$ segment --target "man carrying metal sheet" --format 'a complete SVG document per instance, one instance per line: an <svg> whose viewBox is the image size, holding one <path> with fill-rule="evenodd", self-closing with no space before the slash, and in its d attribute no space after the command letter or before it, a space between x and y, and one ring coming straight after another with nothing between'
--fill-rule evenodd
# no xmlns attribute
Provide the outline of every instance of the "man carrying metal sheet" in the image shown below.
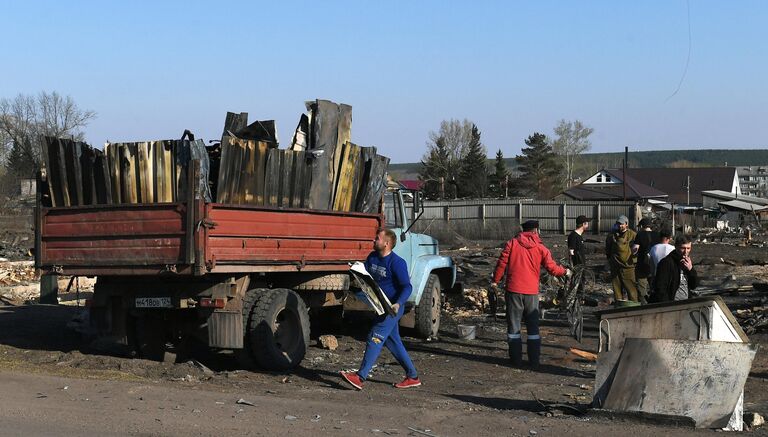
<svg viewBox="0 0 768 437"><path fill-rule="evenodd" d="M396 316L385 314L378 317L368 336L366 348L360 368L357 372L340 372L343 379L358 390L362 390L364 382L381 352L385 345L407 373L405 379L393 386L400 389L416 387L421 385L417 372L402 342L399 332L399 320L403 316L405 304L412 291L406 261L393 252L397 239L395 233L388 229L379 229L374 244L374 250L368 257L365 263L366 269L375 280L392 304Z"/></svg>
<svg viewBox="0 0 768 437"><path fill-rule="evenodd" d="M535 220L529 220L522 224L522 232L507 242L497 262L491 285L493 288L506 275L505 292L509 355L513 365L519 367L522 363L522 342L521 333L522 321L525 321L527 333L527 352L529 363L534 368L538 366L540 361L541 339L539 332L539 280L541 266L551 274L558 277L571 275L571 271L555 263L549 250L543 245L539 236L539 223Z"/></svg>

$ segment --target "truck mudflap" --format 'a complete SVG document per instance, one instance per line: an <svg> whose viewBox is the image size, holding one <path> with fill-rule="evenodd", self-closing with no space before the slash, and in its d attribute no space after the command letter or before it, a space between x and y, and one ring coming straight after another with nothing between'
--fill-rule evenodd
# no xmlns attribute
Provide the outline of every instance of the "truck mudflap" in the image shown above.
<svg viewBox="0 0 768 437"><path fill-rule="evenodd" d="M245 346L243 342L244 336L242 311L224 311L216 310L210 316L208 320L208 345L212 347L226 349L241 349Z"/></svg>
<svg viewBox="0 0 768 437"><path fill-rule="evenodd" d="M417 258L414 264L411 268L412 275L410 279L413 290L409 300L417 305L421 300L422 295L431 273L436 273L440 279L441 283L443 289L450 289L454 285L456 278L456 268L451 258L449 257L437 255L425 255Z"/></svg>

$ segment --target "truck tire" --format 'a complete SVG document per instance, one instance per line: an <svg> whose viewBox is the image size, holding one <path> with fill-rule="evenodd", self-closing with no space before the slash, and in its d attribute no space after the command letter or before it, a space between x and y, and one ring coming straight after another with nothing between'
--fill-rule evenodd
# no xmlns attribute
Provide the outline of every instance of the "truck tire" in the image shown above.
<svg viewBox="0 0 768 437"><path fill-rule="evenodd" d="M348 274L324 274L322 275L302 282L291 284L291 288L295 290L306 291L318 291L322 290L329 291L343 291L349 289L350 278Z"/></svg>
<svg viewBox="0 0 768 437"><path fill-rule="evenodd" d="M440 325L441 307L441 293L440 282L438 276L434 274L430 274L420 302L415 311L415 326L416 332L419 337L426 338L437 336Z"/></svg>
<svg viewBox="0 0 768 437"><path fill-rule="evenodd" d="M243 303L244 325L244 348L240 353L241 363L249 366L253 364L268 370L287 370L297 366L305 356L309 341L310 326L308 312L305 304L298 294L289 289L254 289L247 293Z"/></svg>

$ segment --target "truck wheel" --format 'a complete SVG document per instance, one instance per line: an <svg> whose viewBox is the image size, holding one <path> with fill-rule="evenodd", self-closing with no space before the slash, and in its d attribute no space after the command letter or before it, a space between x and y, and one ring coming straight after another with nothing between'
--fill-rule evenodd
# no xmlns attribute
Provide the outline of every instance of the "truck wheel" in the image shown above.
<svg viewBox="0 0 768 437"><path fill-rule="evenodd" d="M305 304L298 294L291 290L285 289L255 289L249 291L244 302L244 328L245 337L243 353L245 360L240 361L247 365L251 361L262 368L270 370L286 370L297 366L305 356L309 341L310 326L308 312Z"/></svg>
<svg viewBox="0 0 768 437"><path fill-rule="evenodd" d="M331 291L344 291L349 289L350 278L348 274L324 274L322 275L299 283L293 284L289 287L294 290L309 291L316 291L320 290Z"/></svg>
<svg viewBox="0 0 768 437"><path fill-rule="evenodd" d="M439 329L441 312L441 291L439 278L434 274L430 274L419 305L416 307L415 322L416 333L421 337L428 338L437 335Z"/></svg>

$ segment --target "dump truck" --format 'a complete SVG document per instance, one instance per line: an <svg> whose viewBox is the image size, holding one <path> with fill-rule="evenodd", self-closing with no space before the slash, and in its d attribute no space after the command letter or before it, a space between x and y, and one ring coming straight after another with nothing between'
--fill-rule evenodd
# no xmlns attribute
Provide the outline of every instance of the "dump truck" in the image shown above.
<svg viewBox="0 0 768 437"><path fill-rule="evenodd" d="M35 262L43 274L98 277L88 304L90 330L102 345L106 340L147 358L157 359L195 344L219 350L233 350L243 365L275 370L291 369L303 361L310 339L310 315L329 312L316 310L332 307L360 310L360 305L350 295L349 263L364 260L370 252L378 228L391 227L399 237L395 251L407 261L413 289L402 324L413 328L419 336L436 335L440 322L441 293L453 287L457 270L449 257L441 256L436 239L410 231L422 208L418 194L391 189L385 192L377 214L226 204L208 201L192 188L182 200L170 203L121 204L44 207L40 186L45 186L45 174L39 176L36 215Z"/></svg>

